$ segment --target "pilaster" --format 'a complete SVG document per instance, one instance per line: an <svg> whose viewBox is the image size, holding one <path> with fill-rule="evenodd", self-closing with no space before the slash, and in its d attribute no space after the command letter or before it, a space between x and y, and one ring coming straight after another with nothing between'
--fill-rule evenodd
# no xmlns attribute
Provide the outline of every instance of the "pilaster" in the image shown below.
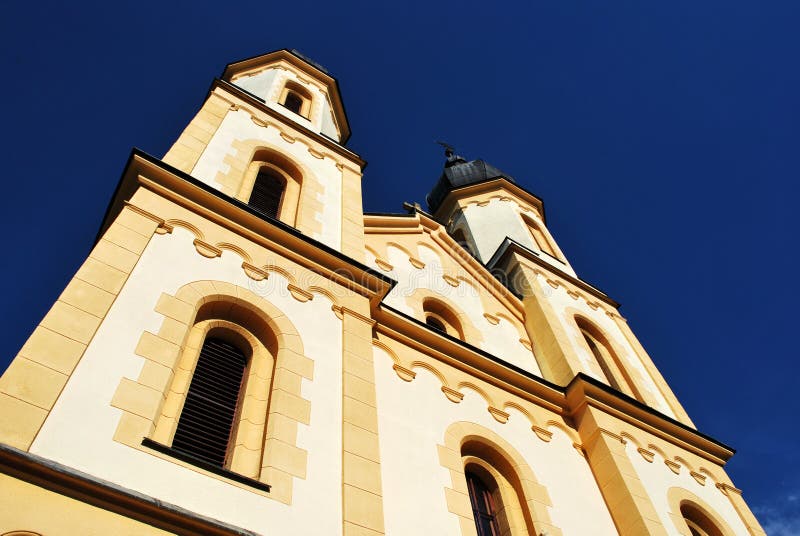
<svg viewBox="0 0 800 536"><path fill-rule="evenodd" d="M343 323L343 431L343 527L345 536L362 535L384 534L383 504L378 437L378 424L372 342L372 329L375 322L363 314L343 306L341 312ZM363 299L364 312L368 311L368 303Z"/></svg>
<svg viewBox="0 0 800 536"><path fill-rule="evenodd" d="M582 370L577 356L562 325L546 291L540 283L536 269L526 263L521 257L514 255L519 270L515 271L515 285L523 294L523 303L526 331L536 350L536 356L545 379L561 385L566 385Z"/></svg>
<svg viewBox="0 0 800 536"><path fill-rule="evenodd" d="M0 425L0 442L27 451L100 325L159 224L157 218L129 206L124 208L95 246L87 259L34 331L0 379L0 414L5 416Z"/></svg>
<svg viewBox="0 0 800 536"><path fill-rule="evenodd" d="M663 526L647 492L625 450L625 439L609 430L603 424L609 417L597 409L587 405L578 418L578 429L586 454L587 459L614 522L621 536L638 536L645 534L652 536L668 535L667 530Z"/></svg>

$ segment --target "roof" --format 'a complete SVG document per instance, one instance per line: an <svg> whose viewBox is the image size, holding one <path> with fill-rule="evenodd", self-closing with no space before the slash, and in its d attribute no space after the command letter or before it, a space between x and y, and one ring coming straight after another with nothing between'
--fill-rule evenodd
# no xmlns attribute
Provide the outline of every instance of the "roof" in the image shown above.
<svg viewBox="0 0 800 536"><path fill-rule="evenodd" d="M350 128L341 95L337 79L330 74L327 69L295 50L283 49L248 58L227 64L221 76L222 80L230 83L234 76L240 73L282 60L286 61L327 86L330 99L341 134L341 144L346 143L350 136Z"/></svg>
<svg viewBox="0 0 800 536"><path fill-rule="evenodd" d="M514 178L481 159L469 161L454 153L453 149L448 146L446 152L447 159L443 172L435 186L425 198L431 212L436 212L448 193L454 189L482 182L494 178L503 177L514 184Z"/></svg>

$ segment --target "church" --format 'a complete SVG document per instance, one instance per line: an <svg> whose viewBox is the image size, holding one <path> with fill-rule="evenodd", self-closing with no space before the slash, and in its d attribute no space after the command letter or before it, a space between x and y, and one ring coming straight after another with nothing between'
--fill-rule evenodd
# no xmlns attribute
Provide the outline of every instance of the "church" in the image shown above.
<svg viewBox="0 0 800 536"><path fill-rule="evenodd" d="M732 536L766 534L723 467L735 450L697 429L619 311L619 302L578 276L547 227L543 200L525 188L525 177L512 177L486 161L466 159L447 145L441 169L423 171L433 178L425 204L406 204L400 213L368 213L362 207L363 158L346 147L350 131L337 80L324 68L295 51L281 50L229 64L212 84L203 105L163 158L132 151L91 252L0 379L0 474L4 498L0 513L0 535L264 535L641 536L645 535Z"/></svg>

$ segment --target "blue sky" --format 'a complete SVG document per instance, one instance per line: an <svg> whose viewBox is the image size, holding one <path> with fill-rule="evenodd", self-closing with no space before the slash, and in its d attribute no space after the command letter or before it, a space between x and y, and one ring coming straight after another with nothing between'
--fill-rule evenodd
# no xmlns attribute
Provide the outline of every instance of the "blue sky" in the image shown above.
<svg viewBox="0 0 800 536"><path fill-rule="evenodd" d="M132 145L161 157L200 106L211 81L228 62L280 48L295 48L327 67L339 79L353 134L348 146L369 161L364 180L365 208L370 211L400 211L403 201L422 201L441 171L443 155L434 140L445 139L467 158L485 158L545 200L549 227L580 276L621 302L624 314L701 431L739 449L727 469L773 535L800 533L800 470L797 452L797 318L798 226L791 207L798 192L800 4L793 2L698 1L589 3L538 1L514 3L282 3L14 2L5 4L0 24L3 185L0 210L6 243L0 274L2 280L0 367L5 367L86 256Z"/></svg>

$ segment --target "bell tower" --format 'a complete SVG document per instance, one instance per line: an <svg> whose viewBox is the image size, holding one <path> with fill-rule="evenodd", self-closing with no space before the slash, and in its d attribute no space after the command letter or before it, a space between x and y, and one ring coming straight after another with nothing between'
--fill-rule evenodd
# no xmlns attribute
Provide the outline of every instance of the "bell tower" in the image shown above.
<svg viewBox="0 0 800 536"><path fill-rule="evenodd" d="M455 239L463 244L481 261L487 263L506 238L510 239L527 248L544 261L574 276L572 268L545 225L543 202L539 198L519 187L513 178L492 165L480 159L467 161L450 146L444 143L446 162L441 176L427 197L427 202L432 213L438 220L447 223L449 231Z"/></svg>
<svg viewBox="0 0 800 536"><path fill-rule="evenodd" d="M209 186L260 211L339 251L358 259L363 258L363 234L361 194L361 169L365 162L344 146L351 134L337 81L321 66L294 51L281 50L226 65L220 78L215 79L201 109L165 156L164 161Z"/></svg>

